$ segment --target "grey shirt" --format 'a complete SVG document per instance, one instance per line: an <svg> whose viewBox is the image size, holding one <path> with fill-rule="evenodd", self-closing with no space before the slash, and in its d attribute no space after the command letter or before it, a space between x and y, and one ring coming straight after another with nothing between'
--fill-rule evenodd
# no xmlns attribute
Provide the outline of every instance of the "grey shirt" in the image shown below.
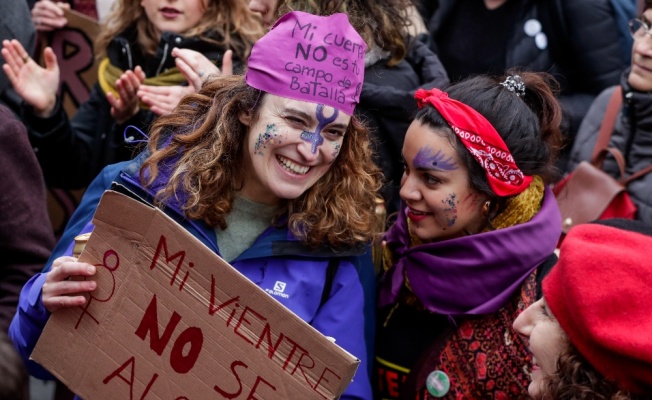
<svg viewBox="0 0 652 400"><path fill-rule="evenodd" d="M228 226L226 230L215 228L218 245L222 258L228 262L233 260L252 245L261 233L271 225L273 217L278 212L278 207L265 204L258 203L240 196L237 196L234 201L231 213L225 218Z"/></svg>

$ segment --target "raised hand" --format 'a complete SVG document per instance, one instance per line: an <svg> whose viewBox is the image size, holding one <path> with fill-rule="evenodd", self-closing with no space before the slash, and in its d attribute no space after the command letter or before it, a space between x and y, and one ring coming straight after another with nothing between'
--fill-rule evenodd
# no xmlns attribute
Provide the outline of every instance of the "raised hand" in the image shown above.
<svg viewBox="0 0 652 400"><path fill-rule="evenodd" d="M196 91L200 90L202 85L206 80L214 77L218 77L222 75L233 75L232 50L227 50L224 54L222 64L222 71L217 66L201 53L193 50L187 49L174 48L171 53L175 58L176 66L186 78L190 85L194 87Z"/></svg>
<svg viewBox="0 0 652 400"><path fill-rule="evenodd" d="M15 40L4 40L1 52L6 62L2 67L14 89L27 103L33 107L37 115L44 117L50 116L56 105L57 95L60 79L60 71L54 51L49 47L44 50L45 69L38 65L29 55L20 43Z"/></svg>
<svg viewBox="0 0 652 400"><path fill-rule="evenodd" d="M68 3L60 2L54 2L50 0L40 0L35 3L31 12L33 22L37 30L43 32L47 32L62 28L67 25L68 22L64 15L63 9L70 9L70 5Z"/></svg>
<svg viewBox="0 0 652 400"><path fill-rule="evenodd" d="M140 85L144 82L145 78L144 72L140 66L136 66L135 71L127 70L116 81L115 87L118 93L117 97L112 93L107 93L107 99L111 106L111 114L118 124L123 123L136 114L139 110L139 98L137 94Z"/></svg>
<svg viewBox="0 0 652 400"><path fill-rule="evenodd" d="M184 96L195 92L195 89L191 86L182 86L178 85L172 86L159 86L141 85L138 90L138 97L146 104L150 107L150 110L158 115L164 115L170 113L179 103Z"/></svg>
<svg viewBox="0 0 652 400"><path fill-rule="evenodd" d="M52 269L47 273L45 282L42 288L42 300L45 308L52 313L62 308L81 306L86 303L86 299L83 294L88 293L96 289L97 283L92 280L85 279L92 276L96 273L96 267L90 264L78 262L76 258L67 256L56 258L53 264ZM70 279L72 277L80 277L85 280Z"/></svg>

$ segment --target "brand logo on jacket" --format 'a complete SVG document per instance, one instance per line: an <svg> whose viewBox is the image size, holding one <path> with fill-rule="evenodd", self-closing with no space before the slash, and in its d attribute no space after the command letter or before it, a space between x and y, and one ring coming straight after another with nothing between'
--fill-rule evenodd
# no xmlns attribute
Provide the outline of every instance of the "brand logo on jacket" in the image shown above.
<svg viewBox="0 0 652 400"><path fill-rule="evenodd" d="M280 281L276 281L274 285L273 289L265 289L266 292L274 296L276 296L284 298L289 298L289 295L284 293L287 284L284 282Z"/></svg>

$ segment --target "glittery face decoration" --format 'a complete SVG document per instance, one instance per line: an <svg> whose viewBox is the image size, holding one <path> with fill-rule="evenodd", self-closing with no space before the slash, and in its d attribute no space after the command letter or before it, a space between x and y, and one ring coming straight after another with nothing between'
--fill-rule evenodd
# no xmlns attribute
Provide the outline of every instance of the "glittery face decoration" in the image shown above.
<svg viewBox="0 0 652 400"><path fill-rule="evenodd" d="M419 169L431 170L448 171L456 170L458 167L451 157L446 158L445 154L440 150L435 153L434 149L428 145L419 149L413 161L414 166Z"/></svg>
<svg viewBox="0 0 652 400"><path fill-rule="evenodd" d="M458 210L457 209L457 195L451 192L442 202L446 207L444 208L444 212L446 219L446 225L451 228L455 223L457 219Z"/></svg>
<svg viewBox="0 0 652 400"><path fill-rule="evenodd" d="M330 123L336 120L338 116L339 112L337 109L333 109L334 111L333 115L329 117L325 117L323 112L324 108L324 104L318 104L316 110L316 116L318 124L314 132L303 131L300 136L300 138L312 144L311 151L313 154L317 154L318 147L322 145L324 140L321 134L322 130Z"/></svg>
<svg viewBox="0 0 652 400"><path fill-rule="evenodd" d="M268 143L274 144L276 140L278 144L281 143L275 124L268 124L266 127L266 132L259 135L254 146L254 154L263 155L262 149L265 149Z"/></svg>
<svg viewBox="0 0 652 400"><path fill-rule="evenodd" d="M340 151L341 147L341 143L339 142L331 142L331 146L333 147L333 154L332 152L333 161L331 162L334 162Z"/></svg>

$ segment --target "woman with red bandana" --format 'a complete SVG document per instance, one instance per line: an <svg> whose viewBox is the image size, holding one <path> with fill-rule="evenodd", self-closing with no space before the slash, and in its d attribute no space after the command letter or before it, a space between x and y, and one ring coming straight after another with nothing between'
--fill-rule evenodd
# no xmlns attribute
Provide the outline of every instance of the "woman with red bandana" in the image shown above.
<svg viewBox="0 0 652 400"><path fill-rule="evenodd" d="M560 125L561 111L551 86L554 82L550 76L537 73L512 74L498 79L481 75L458 83L443 92L437 89L418 90L415 95L420 109L407 132L402 151L404 166L400 195L405 207L384 237L384 273L381 281L375 359L375 387L377 398L390 399L440 398L453 399L514 399L526 396L531 362L525 341L512 330L512 322L519 312L536 300L537 283L555 261L554 250L561 231L561 218L554 197L546 185L555 179L555 162L561 141Z"/></svg>

